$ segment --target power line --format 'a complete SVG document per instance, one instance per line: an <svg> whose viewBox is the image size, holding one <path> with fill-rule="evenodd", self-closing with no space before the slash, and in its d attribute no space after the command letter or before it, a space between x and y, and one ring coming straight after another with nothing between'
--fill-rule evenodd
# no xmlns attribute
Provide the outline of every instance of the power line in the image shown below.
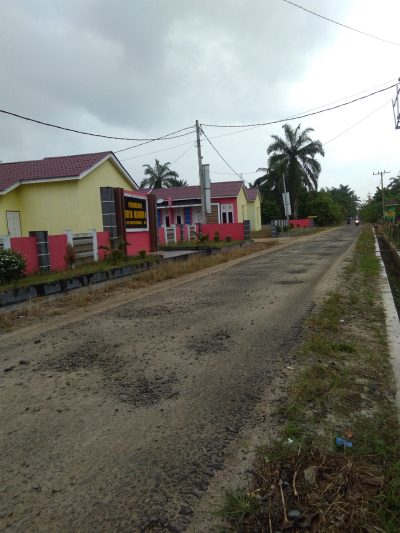
<svg viewBox="0 0 400 533"><path fill-rule="evenodd" d="M85 132L48 123L27 117L14 113L0 109L0 113L6 114L12 116L28 121L33 122L38 124L79 134L97 137L116 140L142 141L146 141L151 142L168 138L173 138L182 137L188 134L178 135L174 137L171 136L186 130L195 127L193 126L187 127L157 138L148 139L142 138L132 138L109 136Z"/></svg>
<svg viewBox="0 0 400 533"><path fill-rule="evenodd" d="M355 124L350 127L344 131L323 144L323 146L324 146L332 141L336 139L356 126L371 116L386 105L392 100L390 99L381 106Z"/></svg>
<svg viewBox="0 0 400 533"><path fill-rule="evenodd" d="M348 29L364 35L377 40L390 44L397 46L400 46L400 44L378 37L357 29L338 22L324 16L318 14L301 6L294 3L288 0L282 0L285 2L305 11L313 15Z"/></svg>
<svg viewBox="0 0 400 533"><path fill-rule="evenodd" d="M229 164L218 151L207 136L202 128L201 127L201 131L204 135L208 141L209 143L219 156L225 163L241 180L249 185L251 183L246 180L233 169Z"/></svg>
<svg viewBox="0 0 400 533"><path fill-rule="evenodd" d="M238 125L223 125L207 124L203 124L203 126L211 127L226 128L236 128L264 126L287 121L292 120L299 119L318 114L335 109L346 106L374 95L385 91L391 89L397 85L395 84L385 88L366 95L345 103L318 111L310 113L300 115L277 120L269 122L256 124Z"/></svg>
<svg viewBox="0 0 400 533"><path fill-rule="evenodd" d="M191 146L186 150L185 151L179 158L178 156L178 160L177 158L171 165L173 165L185 155L191 148L195 146L196 145L192 143L192 146Z"/></svg>

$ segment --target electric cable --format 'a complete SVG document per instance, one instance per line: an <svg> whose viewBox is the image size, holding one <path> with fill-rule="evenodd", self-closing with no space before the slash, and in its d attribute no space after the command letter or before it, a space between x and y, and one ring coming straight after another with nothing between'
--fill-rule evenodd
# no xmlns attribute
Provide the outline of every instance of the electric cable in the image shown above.
<svg viewBox="0 0 400 533"><path fill-rule="evenodd" d="M371 113L350 127L328 141L322 144L322 146L324 146L332 141L336 139L356 126L371 116L386 105L391 101L391 99L387 101L382 105L376 109Z"/></svg>
<svg viewBox="0 0 400 533"><path fill-rule="evenodd" d="M229 164L218 151L207 136L204 131L202 127L201 130L201 131L204 135L209 143L219 156L225 163L241 180L249 185L250 185L250 183L237 173Z"/></svg>
<svg viewBox="0 0 400 533"><path fill-rule="evenodd" d="M186 150L185 151L182 155L171 164L171 166L173 165L183 157L189 150L195 146L195 143L192 143L192 146L191 146Z"/></svg>
<svg viewBox="0 0 400 533"><path fill-rule="evenodd" d="M0 109L0 113L6 114L12 116L28 121L33 122L38 124L79 134L97 137L116 140L142 141L146 141L151 142L168 138L175 138L184 136L192 132L172 137L171 136L186 130L189 129L194 128L194 126L190 126L176 131L166 135L151 139L147 138L132 138L109 136L85 132L48 123L27 117L14 113L4 110Z"/></svg>
<svg viewBox="0 0 400 533"><path fill-rule="evenodd" d="M313 112L295 116L268 122L256 124L238 125L226 125L206 124L202 124L202 126L210 127L225 128L247 128L259 126L264 126L283 122L296 119L299 119L329 111L342 107L346 106L374 95L385 91L391 89L398 84L394 84L390 86L385 88L369 94L344 103L339 105Z"/></svg>
<svg viewBox="0 0 400 533"><path fill-rule="evenodd" d="M314 12L290 1L291 0L282 0L285 2L292 5L313 15L348 29L364 35L377 40L390 44L397 46L400 46L400 44L381 38L365 32L338 22Z"/></svg>

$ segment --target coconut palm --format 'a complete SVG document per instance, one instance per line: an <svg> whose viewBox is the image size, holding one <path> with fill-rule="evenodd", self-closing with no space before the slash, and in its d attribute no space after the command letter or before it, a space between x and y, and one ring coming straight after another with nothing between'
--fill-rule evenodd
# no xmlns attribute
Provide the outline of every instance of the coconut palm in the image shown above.
<svg viewBox="0 0 400 533"><path fill-rule="evenodd" d="M290 194L293 211L295 212L296 200L299 192L302 187L313 190L317 190L318 184L318 178L321 171L321 166L319 162L316 158L317 155L325 156L321 141L312 141L309 134L315 130L309 127L300 132L300 125L295 129L289 124L283 125L285 138L283 139L276 135L272 135L273 143L268 147L267 152L269 156L268 161L268 168L262 168L257 170L266 172L266 174L257 180L258 184L274 190L278 193L283 190L283 174L285 177L287 190Z"/></svg>
<svg viewBox="0 0 400 533"><path fill-rule="evenodd" d="M148 187L155 188L161 188L166 185L167 180L171 178L179 178L179 174L169 168L170 162L164 164L160 164L159 160L156 159L154 167L152 167L148 164L143 165L145 168L144 174L149 177L143 179L140 184L140 188Z"/></svg>

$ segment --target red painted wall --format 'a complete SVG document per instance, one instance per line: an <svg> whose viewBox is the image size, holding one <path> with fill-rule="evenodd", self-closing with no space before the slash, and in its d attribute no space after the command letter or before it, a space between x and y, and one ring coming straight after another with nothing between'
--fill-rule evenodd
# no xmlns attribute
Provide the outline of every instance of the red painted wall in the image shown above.
<svg viewBox="0 0 400 533"><path fill-rule="evenodd" d="M225 240L226 236L229 235L232 237L232 240L244 240L244 223L228 223L226 224L202 224L202 228L201 230L204 235L209 234L209 239L212 240L214 235L215 231L220 231L220 240Z"/></svg>
<svg viewBox="0 0 400 533"><path fill-rule="evenodd" d="M237 201L237 197L232 197L230 198L212 198L212 203L220 203L221 205L226 204L233 204L233 217L234 223L237 223L238 219ZM222 222L222 214L221 216L221 224ZM233 239L236 240L241 240L239 239Z"/></svg>
<svg viewBox="0 0 400 533"><path fill-rule="evenodd" d="M104 231L102 232L97 232L97 243L98 247L101 246L110 246L109 237L110 234L109 231ZM104 259L106 252L106 250L100 249L98 249L98 258L100 259Z"/></svg>
<svg viewBox="0 0 400 533"><path fill-rule="evenodd" d="M67 235L61 234L63 235L54 235L48 236L50 256L50 262L52 270L65 270L67 267L64 258L66 254L67 240Z"/></svg>
<svg viewBox="0 0 400 533"><path fill-rule="evenodd" d="M130 244L130 246L127 246L127 253L131 256L138 255L139 250L145 249L149 254L150 250L150 231L136 232L131 232L127 231L127 240Z"/></svg>
<svg viewBox="0 0 400 533"><path fill-rule="evenodd" d="M296 220L289 220L289 223L292 223L296 229L298 223L299 224L302 229L304 226L309 227L311 227L311 219L300 219Z"/></svg>
<svg viewBox="0 0 400 533"><path fill-rule="evenodd" d="M175 231L176 229L176 238L177 242L180 242L182 239L181 232L181 228L180 226L176 226Z"/></svg>
<svg viewBox="0 0 400 533"><path fill-rule="evenodd" d="M31 273L36 270L39 270L39 265L37 249L37 241L36 237L22 237L18 238L11 238L10 241L12 249L20 251L25 257L27 262L27 266L26 273Z"/></svg>
<svg viewBox="0 0 400 533"><path fill-rule="evenodd" d="M159 242L160 246L163 245L165 245L165 237L164 224L163 226L159 228Z"/></svg>

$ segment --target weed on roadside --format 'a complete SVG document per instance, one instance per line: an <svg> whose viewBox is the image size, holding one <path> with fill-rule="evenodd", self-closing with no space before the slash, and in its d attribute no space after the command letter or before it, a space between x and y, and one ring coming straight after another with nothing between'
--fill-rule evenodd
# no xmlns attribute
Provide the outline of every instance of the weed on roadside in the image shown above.
<svg viewBox="0 0 400 533"><path fill-rule="evenodd" d="M400 432L394 400L395 388L387 347L384 313L378 286L379 262L375 255L375 242L371 227L367 226L363 230L356 244L351 261L344 265L342 280L337 291L328 294L318 315L311 316L304 325L308 333L300 352L300 368L290 391L286 406L280 406L279 414L286 420L276 441L260 448L250 488L246 492L258 501L259 510L241 514L241 519L228 513L222 513L227 519L226 529L247 532L258 530L267 532L308 530L334 533L383 532L392 533L400 531Z"/></svg>

